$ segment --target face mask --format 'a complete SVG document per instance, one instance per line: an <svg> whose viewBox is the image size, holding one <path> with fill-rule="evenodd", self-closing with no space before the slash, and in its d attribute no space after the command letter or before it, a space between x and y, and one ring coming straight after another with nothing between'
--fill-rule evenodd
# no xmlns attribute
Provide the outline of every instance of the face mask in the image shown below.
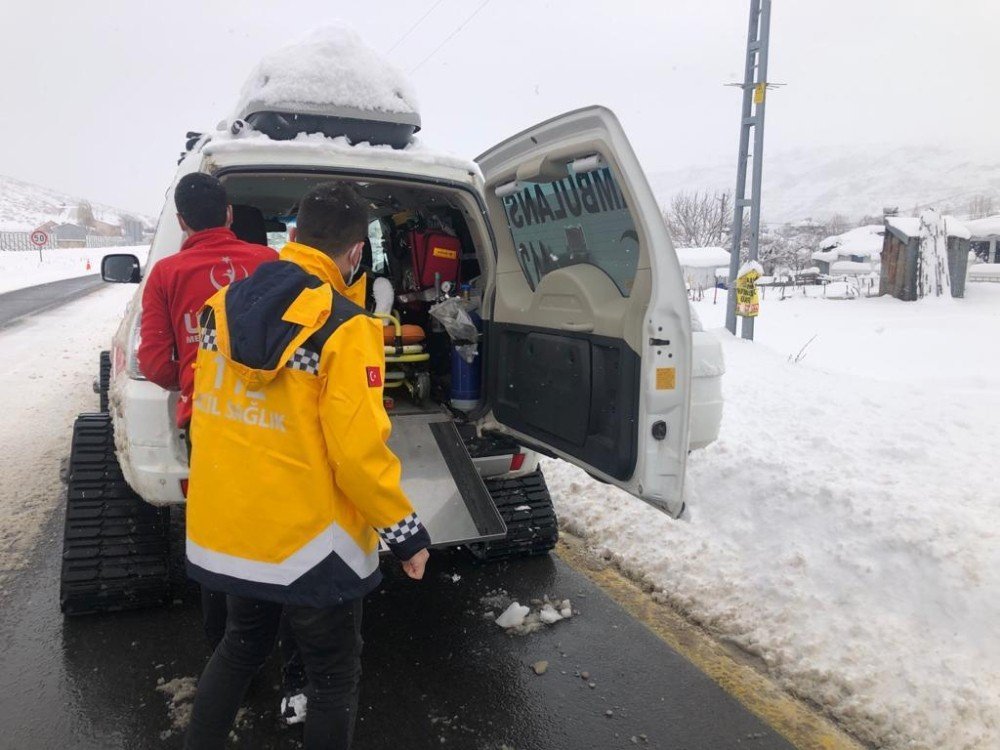
<svg viewBox="0 0 1000 750"><path fill-rule="evenodd" d="M358 273L360 269L362 257L363 253L359 252L357 261L354 265L347 283L348 287L356 280Z"/></svg>

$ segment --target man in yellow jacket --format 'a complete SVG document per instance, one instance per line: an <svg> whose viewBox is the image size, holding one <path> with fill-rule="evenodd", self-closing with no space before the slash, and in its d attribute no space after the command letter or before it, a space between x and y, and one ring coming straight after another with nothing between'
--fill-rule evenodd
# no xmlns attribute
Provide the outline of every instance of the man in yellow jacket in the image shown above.
<svg viewBox="0 0 1000 750"><path fill-rule="evenodd" d="M200 679L186 744L188 748L223 748L249 682L272 650L283 607L300 649L310 684L305 733L306 748L348 748L353 730L360 666L362 598L379 584L379 538L400 559L410 578L422 579L430 538L400 486L402 468L386 443L391 427L383 406L384 347L381 323L363 311L364 281L349 285L358 268L368 224L368 207L350 186L328 182L313 189L301 200L296 225L277 261L261 265L253 275L222 290L206 302L195 375L191 473L187 518L188 574L204 586L227 593L229 611L226 633Z"/></svg>

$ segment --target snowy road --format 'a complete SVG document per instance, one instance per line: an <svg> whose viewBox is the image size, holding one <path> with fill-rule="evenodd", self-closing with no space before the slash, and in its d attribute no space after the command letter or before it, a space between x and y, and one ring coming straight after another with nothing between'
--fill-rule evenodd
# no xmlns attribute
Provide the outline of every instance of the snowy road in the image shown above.
<svg viewBox="0 0 1000 750"><path fill-rule="evenodd" d="M92 389L100 350L108 347L111 335L134 288L127 285L105 288L58 308L36 297L31 303L35 308L49 308L0 330L0 404L4 418L0 422L0 554L0 597L7 579L23 566L44 523L61 505L60 466L68 451L71 425L76 413L96 409L98 401ZM66 298L63 287L46 285L52 302ZM0 313L4 307L0 296Z"/></svg>
<svg viewBox="0 0 1000 750"><path fill-rule="evenodd" d="M386 586L371 598L366 614L364 672L356 750L401 746L411 750L446 747L476 750L602 750L619 747L787 750L790 745L575 569L556 557L485 566L474 565L464 553L434 554L425 583L418 585L402 577L392 563ZM179 582L174 605L161 609L64 621L57 607L63 507L60 462L66 456L73 416L96 405L90 382L132 287L108 287L72 303L31 316L0 332L0 385L5 417L0 428L0 535L0 748L51 747L98 748L179 747L192 683L207 658L195 596ZM273 661L248 697L248 711L238 730L242 745L260 748L296 746L297 732L276 728L277 666ZM511 598L525 602L546 596L573 600L575 616L525 636L509 635L484 614L501 610ZM532 666L547 660L549 670L538 676ZM176 523L174 548L179 551L182 529Z"/></svg>
<svg viewBox="0 0 1000 750"><path fill-rule="evenodd" d="M48 309L60 306L97 290L104 284L98 274L51 282L0 294L0 328L6 327L26 316L40 313Z"/></svg>

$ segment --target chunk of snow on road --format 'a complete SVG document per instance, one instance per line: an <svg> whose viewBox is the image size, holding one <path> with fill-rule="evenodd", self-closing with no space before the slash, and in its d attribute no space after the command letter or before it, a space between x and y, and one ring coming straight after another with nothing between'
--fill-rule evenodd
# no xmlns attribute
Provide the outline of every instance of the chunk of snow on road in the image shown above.
<svg viewBox="0 0 1000 750"><path fill-rule="evenodd" d="M506 629L522 626L530 610L529 606L524 606L515 601L510 604L507 608L495 621L497 625Z"/></svg>
<svg viewBox="0 0 1000 750"><path fill-rule="evenodd" d="M539 617L542 623L549 625L553 624L558 621L563 619L563 616L550 603L546 603L539 612Z"/></svg>
<svg viewBox="0 0 1000 750"><path fill-rule="evenodd" d="M182 730L186 728L190 721L194 698L196 693L197 677L180 677L165 681L161 677L155 689L168 696L168 712L174 729Z"/></svg>

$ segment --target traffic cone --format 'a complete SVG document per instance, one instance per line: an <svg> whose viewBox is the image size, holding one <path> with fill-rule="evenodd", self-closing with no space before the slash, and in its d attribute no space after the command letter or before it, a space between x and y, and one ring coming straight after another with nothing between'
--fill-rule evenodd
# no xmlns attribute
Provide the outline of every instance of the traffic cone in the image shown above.
<svg viewBox="0 0 1000 750"><path fill-rule="evenodd" d="M91 264L89 258L88 259L87 257L86 262L85 270L90 271L91 269Z"/></svg>

